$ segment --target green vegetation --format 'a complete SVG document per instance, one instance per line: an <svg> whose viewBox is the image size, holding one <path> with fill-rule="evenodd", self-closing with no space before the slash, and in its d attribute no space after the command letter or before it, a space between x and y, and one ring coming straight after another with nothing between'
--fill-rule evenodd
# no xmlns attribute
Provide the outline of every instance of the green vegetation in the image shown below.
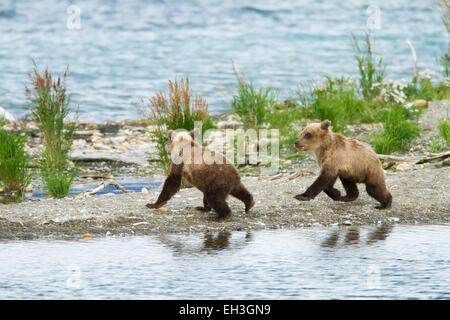
<svg viewBox="0 0 450 320"><path fill-rule="evenodd" d="M29 159L25 151L26 137L22 135L17 135L0 128L0 185L3 192L7 198L6 201L10 201L14 202L23 200L25 190L30 183L31 182L32 174L28 168L28 161Z"/></svg>
<svg viewBox="0 0 450 320"><path fill-rule="evenodd" d="M438 127L438 128L440 135L440 136L435 138L432 142L430 149L431 152L438 153L443 151L445 147L450 147L450 123L447 119L443 119L439 122Z"/></svg>
<svg viewBox="0 0 450 320"><path fill-rule="evenodd" d="M280 148L288 150L295 150L294 143L298 138L300 134L300 131L298 123L300 120L304 118L304 110L290 100L289 100L284 103L279 103L272 106L266 114L265 119L265 126L270 129L278 129L280 138Z"/></svg>
<svg viewBox="0 0 450 320"><path fill-rule="evenodd" d="M155 124L155 128L153 132L156 138L157 142L158 155L161 162L166 173L169 171L171 162L168 147L168 131L180 129L193 130L195 122L200 121L202 124L202 132L215 127L214 126L208 110L208 105L205 99L196 94L195 96L189 85L189 79L187 78L178 82L176 78L174 81L169 80L169 96L161 92L148 99L148 102L143 102L150 109L150 121Z"/></svg>
<svg viewBox="0 0 450 320"><path fill-rule="evenodd" d="M352 45L355 52L355 59L356 59L360 76L359 85L363 97L367 99L372 99L378 96L380 92L380 89L374 85L384 82L385 76L385 72L386 66L381 57L377 59L374 55L373 45L374 41L371 37L369 33L366 33L365 40L365 47L360 46L357 37L352 33Z"/></svg>
<svg viewBox="0 0 450 320"><path fill-rule="evenodd" d="M299 91L298 94L300 103L304 106L304 117L309 119L330 120L334 131L345 133L347 125L356 122L370 121L372 117L368 102L359 96L358 89L350 79L342 78L334 79L327 77L324 85L320 84L308 91Z"/></svg>
<svg viewBox="0 0 450 320"><path fill-rule="evenodd" d="M298 158L303 159L307 158L307 155L303 153L296 153L294 154L290 154L285 156L284 158L285 160L296 159Z"/></svg>
<svg viewBox="0 0 450 320"><path fill-rule="evenodd" d="M380 154L390 154L395 151L402 151L409 146L412 141L419 136L420 131L417 122L410 119L418 115L417 113L413 113L399 106L394 105L381 111L378 115L379 119L383 124L383 133L373 134L370 141L376 152Z"/></svg>
<svg viewBox="0 0 450 320"><path fill-rule="evenodd" d="M447 146L450 146L450 121L446 120L441 120L439 123L438 128L440 133L442 137L445 141Z"/></svg>
<svg viewBox="0 0 450 320"><path fill-rule="evenodd" d="M42 138L44 142L44 149L38 162L38 167L43 182L44 188L47 192L48 196L61 198L67 195L72 182L75 176L75 169L71 168L71 164L68 158L68 153L72 145L75 126L67 124L67 120L71 116L73 112L69 106L69 99L66 94L65 82L68 70L60 77L53 80L47 68L42 75L37 70L35 65L33 74L29 74L32 89L26 88L27 94L31 102L31 117L40 130Z"/></svg>
<svg viewBox="0 0 450 320"><path fill-rule="evenodd" d="M239 75L233 64L233 70L237 80L237 93L234 95L231 103L232 111L240 116L244 124L244 129L253 128L259 128L266 120L267 114L271 108L276 102L276 94L274 90L270 88L262 89L256 89L252 83L247 81L243 75Z"/></svg>
<svg viewBox="0 0 450 320"><path fill-rule="evenodd" d="M433 140L430 146L430 151L434 153L439 153L443 151L445 142L442 139L438 138Z"/></svg>

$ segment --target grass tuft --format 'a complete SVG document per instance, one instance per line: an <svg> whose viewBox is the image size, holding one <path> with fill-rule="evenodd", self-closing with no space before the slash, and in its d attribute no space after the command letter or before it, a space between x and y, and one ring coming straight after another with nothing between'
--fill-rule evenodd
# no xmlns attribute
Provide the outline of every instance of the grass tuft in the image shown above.
<svg viewBox="0 0 450 320"><path fill-rule="evenodd" d="M159 159L163 166L164 171L168 173L171 162L170 155L168 149L168 139L167 135L169 130L185 129L190 131L194 129L195 122L200 121L202 124L202 132L214 127L213 123L208 110L208 103L199 95L194 94L189 84L189 78L184 79L169 81L169 92L168 96L164 93L160 92L143 102L150 110L150 120L156 126L153 132L156 137L158 153Z"/></svg>
<svg viewBox="0 0 450 320"><path fill-rule="evenodd" d="M244 129L253 128L259 128L266 120L267 113L276 102L276 92L270 88L263 89L263 88L256 89L252 83L246 80L244 76L239 74L233 63L232 67L237 80L237 93L234 95L231 103L232 111L240 116L244 124Z"/></svg>
<svg viewBox="0 0 450 320"><path fill-rule="evenodd" d="M72 115L73 111L69 106L69 99L66 93L65 81L68 73L68 69L64 72L63 76L53 79L47 68L40 75L35 64L33 73L28 74L32 88L26 88L27 94L31 102L31 117L40 130L42 138L44 142L44 149L38 164L44 187L47 192L48 196L53 197L61 198L67 195L72 182L75 176L75 168L70 169L71 164L68 158L68 153L72 145L75 126L67 123L68 118Z"/></svg>
<svg viewBox="0 0 450 320"><path fill-rule="evenodd" d="M27 140L25 136L13 134L1 128L0 129L0 183L3 187L3 192L7 197L14 202L23 200L25 190L30 183L31 182L32 174L28 168L28 161L29 159L25 151L25 146Z"/></svg>
<svg viewBox="0 0 450 320"><path fill-rule="evenodd" d="M447 146L450 146L450 121L444 119L440 121L438 127L440 133L442 137L445 141Z"/></svg>
<svg viewBox="0 0 450 320"><path fill-rule="evenodd" d="M384 82L386 66L382 58L376 58L374 55L374 42L369 33L365 34L365 47L360 46L359 42L356 36L352 33L352 45L355 52L355 59L356 59L360 76L359 83L363 97L367 99L372 99L380 94L380 89L373 84Z"/></svg>
<svg viewBox="0 0 450 320"><path fill-rule="evenodd" d="M382 111L378 116L383 124L383 131L377 134L373 134L370 143L378 154L391 154L396 151L403 151L410 145L413 140L419 136L420 131L417 122L409 119L416 115L399 106L392 106Z"/></svg>

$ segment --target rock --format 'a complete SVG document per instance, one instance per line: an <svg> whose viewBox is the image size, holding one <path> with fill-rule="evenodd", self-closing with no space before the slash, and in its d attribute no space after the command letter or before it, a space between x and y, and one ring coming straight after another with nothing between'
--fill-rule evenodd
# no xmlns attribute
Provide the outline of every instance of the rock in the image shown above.
<svg viewBox="0 0 450 320"><path fill-rule="evenodd" d="M405 163L401 163L397 165L396 170L398 171L405 172L403 171L408 171L412 168L411 167L409 164Z"/></svg>
<svg viewBox="0 0 450 320"><path fill-rule="evenodd" d="M443 162L442 160L442 165L445 166L450 166L450 158L445 159Z"/></svg>
<svg viewBox="0 0 450 320"><path fill-rule="evenodd" d="M416 107L427 108L428 106L428 101L427 101L423 99L418 99L414 101L414 106Z"/></svg>
<svg viewBox="0 0 450 320"><path fill-rule="evenodd" d="M239 116L234 114L231 114L224 120L218 122L217 124L217 128L221 129L232 128L236 128L242 126L243 123L242 122Z"/></svg>
<svg viewBox="0 0 450 320"><path fill-rule="evenodd" d="M444 160L435 164L436 169L437 168L440 168L448 166L450 166L450 158L448 158Z"/></svg>
<svg viewBox="0 0 450 320"><path fill-rule="evenodd" d="M5 122L17 123L18 121L13 115L4 109L5 108L0 107L0 119L3 119L7 121Z"/></svg>
<svg viewBox="0 0 450 320"><path fill-rule="evenodd" d="M106 123L98 125L99 129L102 134L114 135L117 134L120 128L120 123L112 122L106 122Z"/></svg>
<svg viewBox="0 0 450 320"><path fill-rule="evenodd" d="M344 225L348 226L352 225L352 222L348 220L346 220L341 224Z"/></svg>
<svg viewBox="0 0 450 320"><path fill-rule="evenodd" d="M141 193L146 194L150 193L149 192L148 189L147 190L144 186L141 190Z"/></svg>

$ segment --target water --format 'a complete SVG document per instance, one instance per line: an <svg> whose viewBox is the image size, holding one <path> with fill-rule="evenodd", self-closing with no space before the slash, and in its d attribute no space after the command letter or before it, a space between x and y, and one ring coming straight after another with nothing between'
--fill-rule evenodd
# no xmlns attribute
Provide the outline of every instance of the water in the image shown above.
<svg viewBox="0 0 450 320"><path fill-rule="evenodd" d="M143 187L149 190L154 190L158 188L162 183L159 179L145 178L131 178L127 177L126 179L116 179L115 181L125 188L129 192L141 192ZM103 182L97 181L98 182L80 183L75 183L70 189L68 195L73 196L85 192L90 191L99 186ZM111 185L96 193L96 195L101 195L109 193L120 194L124 192ZM41 199L46 197L46 192L43 190L33 190L31 196L27 196L27 199L35 200L36 199Z"/></svg>
<svg viewBox="0 0 450 320"><path fill-rule="evenodd" d="M141 237L110 237L95 239L72 241L38 240L28 241L2 241L0 248L0 299L198 299L352 299L357 298L398 299L450 299L450 225L399 226L392 227L309 228L293 230L268 230L253 232L238 232L209 235L196 234L186 235L160 235Z"/></svg>
<svg viewBox="0 0 450 320"><path fill-rule="evenodd" d="M71 72L68 87L72 96L72 102L80 107L80 119L100 121L136 118L141 115L132 104L161 90L167 91L167 79L184 76L190 76L192 87L208 100L212 112L221 112L229 107L235 81L231 67L231 60L258 86L269 86L280 90L280 98L285 98L294 93L300 83L307 80L318 80L325 76L356 75L357 70L350 42L350 33L362 36L366 30L368 5L376 4L381 10L381 29L374 31L377 38L375 49L388 64L388 77L392 79L412 78L412 57L404 40L410 39L416 49L419 61L419 72L427 68L437 72L436 58L446 52L448 40L433 1L414 0L344 1L286 1L266 0L257 2L246 0L187 0L182 2L169 0L142 1L59 1L3 0L0 5L0 105L18 116L23 116L27 109L23 86L27 85L27 73L32 70L32 58L42 70L47 64L52 72L61 73L69 63ZM67 28L67 6L75 3L81 10L80 30Z"/></svg>

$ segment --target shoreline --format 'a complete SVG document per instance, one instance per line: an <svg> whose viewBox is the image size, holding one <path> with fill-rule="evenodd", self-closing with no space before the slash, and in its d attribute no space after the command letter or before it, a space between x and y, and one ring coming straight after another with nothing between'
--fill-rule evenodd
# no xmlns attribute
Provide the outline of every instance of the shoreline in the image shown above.
<svg viewBox="0 0 450 320"><path fill-rule="evenodd" d="M50 199L6 205L0 205L0 239L52 239L79 238L87 232L95 237L107 236L142 235L165 233L175 233L235 231L322 226L337 226L391 224L395 223L412 224L450 223L450 199L446 196L450 187L450 167L389 172L387 176L387 184L394 198L392 210L378 210L374 208L377 202L368 196L363 187L359 184L360 196L355 202L335 202L322 193L315 199L308 202L300 202L294 199L294 195L304 190L315 178L315 174L309 173L290 180L291 175L285 174L274 180L269 177L244 177L242 181L254 195L256 203L250 212L246 214L242 203L230 196L228 202L233 212L231 220L224 223L215 222L216 212L205 213L195 210L195 206L201 205L202 193L194 188L181 189L166 205L167 212L162 212L144 207L146 203L155 200L161 187L146 194L140 193L129 193L117 195L109 194L98 196L78 196L61 199ZM335 186L343 191L339 181ZM410 198L415 193L415 199Z"/></svg>
<svg viewBox="0 0 450 320"><path fill-rule="evenodd" d="M316 179L318 168L313 155L287 159L280 157L280 172L272 176L260 176L258 166L239 167L243 182L254 195L256 204L249 213L245 215L243 204L231 197L227 200L233 212L231 220L222 224L212 220L217 216L214 212L206 213L196 211L194 207L202 204L202 193L194 188L181 189L166 205L167 213L146 208L145 204L156 199L162 187L143 193L108 194L95 196L79 195L62 199L50 199L30 200L16 204L0 204L0 239L79 238L86 232L95 236L118 235L141 235L159 233L211 232L320 226L353 225L371 225L383 223L450 223L450 198L447 193L450 188L450 164L448 151L440 158L422 162L426 156L434 155L426 149L427 144L436 134L437 122L448 108L450 101L437 101L431 103L419 120L422 131L421 135L407 152L401 155L381 156L386 175L386 182L394 198L392 210L378 210L374 208L377 202L368 196L363 185L359 185L360 197L354 202L334 202L322 193L315 199L308 202L299 202L292 197L302 192ZM151 126L147 120L137 120L114 123L94 124L86 121L78 128L71 155L80 170L76 183L97 185L108 179L132 179L165 180L155 154L155 143L150 132ZM24 123L29 136L28 152L33 155L38 154L41 145L33 123ZM351 125L349 136L362 140L377 127L372 125ZM229 114L217 119L223 128L237 125ZM39 180L35 179L32 184L34 189L39 189ZM335 186L344 192L339 181Z"/></svg>

